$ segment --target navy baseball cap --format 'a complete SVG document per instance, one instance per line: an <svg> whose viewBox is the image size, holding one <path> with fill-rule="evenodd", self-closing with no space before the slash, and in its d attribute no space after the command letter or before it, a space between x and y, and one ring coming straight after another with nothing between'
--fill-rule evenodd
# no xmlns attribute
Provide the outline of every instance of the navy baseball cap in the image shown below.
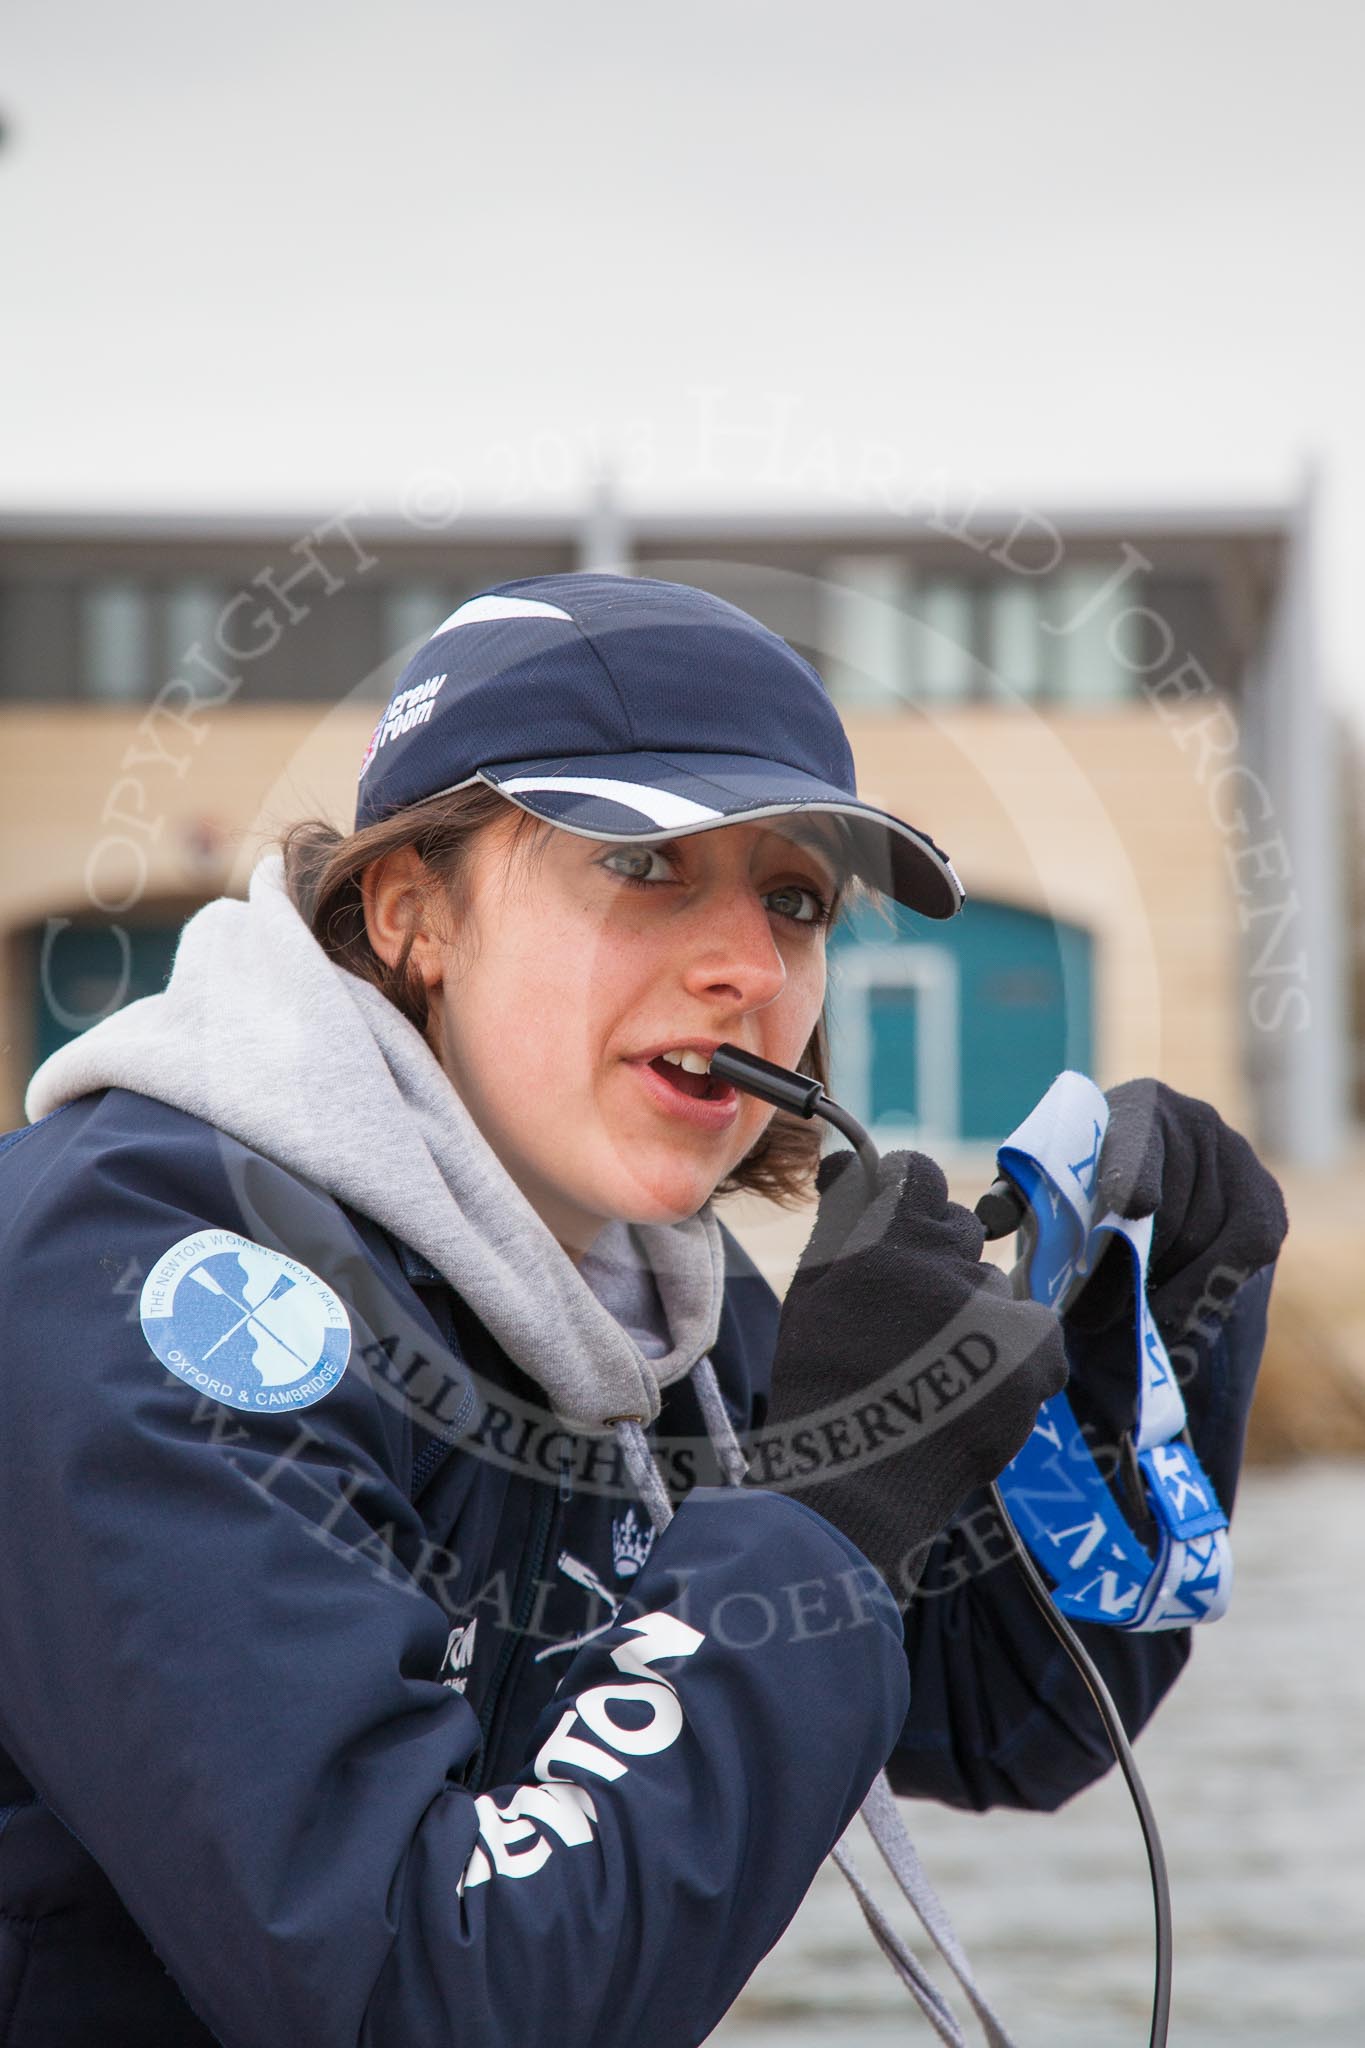
<svg viewBox="0 0 1365 2048"><path fill-rule="evenodd" d="M923 831L858 799L852 754L836 710L817 672L782 639L737 607L692 586L627 576L578 572L505 582L459 606L404 668L361 764L356 829L430 798L483 782L542 820L594 839L648 843L729 824L807 811L836 815L845 826L851 867L870 884L929 918L951 918L965 895L949 859Z"/></svg>

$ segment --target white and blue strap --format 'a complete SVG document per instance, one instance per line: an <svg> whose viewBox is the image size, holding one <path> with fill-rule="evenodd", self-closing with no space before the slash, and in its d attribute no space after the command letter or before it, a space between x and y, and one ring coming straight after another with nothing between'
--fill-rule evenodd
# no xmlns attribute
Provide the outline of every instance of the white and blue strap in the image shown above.
<svg viewBox="0 0 1365 2048"><path fill-rule="evenodd" d="M1034 1558L1052 1576L1056 1606L1068 1616L1139 1632L1179 1628L1218 1618L1228 1605L1233 1577L1227 1518L1187 1436L1185 1403L1145 1293L1153 1220L1097 1211L1097 1167L1110 1112L1102 1092L1083 1074L1065 1070L997 1152L998 1167L1016 1184L1029 1209L1028 1293L1058 1312L1116 1235L1125 1241L1133 1258L1137 1310L1133 1333L1137 1406L1134 1426L1120 1447L1158 1534L1153 1555L1130 1529L1063 1393L1043 1403L1033 1434L997 1482L1013 1522Z"/></svg>

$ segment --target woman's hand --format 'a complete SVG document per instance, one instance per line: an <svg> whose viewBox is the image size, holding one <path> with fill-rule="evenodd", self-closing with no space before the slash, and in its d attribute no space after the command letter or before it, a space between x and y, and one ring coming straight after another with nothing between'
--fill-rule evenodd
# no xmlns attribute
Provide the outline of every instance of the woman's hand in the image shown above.
<svg viewBox="0 0 1365 2048"><path fill-rule="evenodd" d="M1122 1083L1106 1092L1110 1116L1097 1167L1097 1216L1110 1209L1127 1218L1155 1216L1148 1270L1148 1297L1164 1336L1178 1336L1217 1279L1216 1303L1224 1305L1242 1282L1276 1257L1289 1226L1281 1190L1244 1137L1230 1127L1209 1103L1183 1094L1150 1077ZM1100 1333L1133 1313L1133 1258L1127 1246L1115 1239L1066 1310L1064 1321L1085 1333Z"/></svg>
<svg viewBox="0 0 1365 2048"><path fill-rule="evenodd" d="M880 1570L902 1603L910 1596L927 1545L971 1492L997 1475L1027 1440L1041 1403L1065 1384L1067 1369L1060 1324L1049 1308L1012 1296L1005 1274L980 1258L985 1232L973 1212L949 1200L943 1170L925 1154L895 1150L881 1159L876 1194L869 1200L863 1168L853 1153L841 1150L823 1159L816 1179L821 1202L813 1232L783 1304L774 1363L772 1400L752 1478L790 1491L839 1527Z"/></svg>

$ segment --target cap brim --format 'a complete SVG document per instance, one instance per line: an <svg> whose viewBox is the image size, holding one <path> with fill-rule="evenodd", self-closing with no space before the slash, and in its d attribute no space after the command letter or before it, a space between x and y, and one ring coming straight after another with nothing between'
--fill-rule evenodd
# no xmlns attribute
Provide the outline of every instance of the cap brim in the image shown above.
<svg viewBox="0 0 1365 2048"><path fill-rule="evenodd" d="M948 857L925 834L834 785L783 764L743 755L633 753L504 763L480 767L477 776L524 809L558 827L590 838L647 842L805 810L839 816L847 827L852 868L864 881L924 916L942 920L958 913L965 893Z"/></svg>

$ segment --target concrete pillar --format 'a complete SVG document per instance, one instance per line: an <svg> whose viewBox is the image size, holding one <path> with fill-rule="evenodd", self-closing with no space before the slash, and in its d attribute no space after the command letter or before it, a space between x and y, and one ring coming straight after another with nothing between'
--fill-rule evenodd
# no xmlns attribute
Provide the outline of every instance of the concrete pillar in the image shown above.
<svg viewBox="0 0 1365 2048"><path fill-rule="evenodd" d="M615 574L632 574L628 525L619 503L613 479L608 471L595 474L579 530L578 567L580 571Z"/></svg>
<svg viewBox="0 0 1365 2048"><path fill-rule="evenodd" d="M1332 707L1325 701L1318 637L1317 482L1309 473L1289 525L1282 571L1261 649L1249 680L1247 740L1274 800L1274 819L1257 829L1257 838L1283 833L1291 872L1282 880L1262 879L1240 903L1244 934L1245 1040L1248 1066L1260 1107L1260 1140L1276 1156L1305 1167L1324 1168L1339 1160L1349 1127L1349 1009L1347 975L1346 850Z"/></svg>

